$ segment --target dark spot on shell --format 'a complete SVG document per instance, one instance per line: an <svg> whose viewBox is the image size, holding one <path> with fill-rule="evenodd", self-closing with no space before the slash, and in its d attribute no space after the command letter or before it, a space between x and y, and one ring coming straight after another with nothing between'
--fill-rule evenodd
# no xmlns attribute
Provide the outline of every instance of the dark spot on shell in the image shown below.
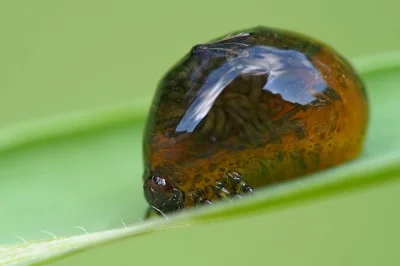
<svg viewBox="0 0 400 266"><path fill-rule="evenodd" d="M291 153L290 155L290 159L291 158L294 164L296 172L302 172L306 170L307 168L307 166L305 162L304 161L304 153L305 149L302 149L295 153Z"/></svg>
<svg viewBox="0 0 400 266"><path fill-rule="evenodd" d="M316 169L319 165L320 161L320 154L317 152L309 152L308 155L311 161L315 168L316 166Z"/></svg>
<svg viewBox="0 0 400 266"><path fill-rule="evenodd" d="M201 180L201 175L200 174L196 174L195 177L194 176L196 182L200 182Z"/></svg>
<svg viewBox="0 0 400 266"><path fill-rule="evenodd" d="M271 172L270 166L270 162L265 161L261 159L257 161L260 166L260 177L263 178L270 178L272 177Z"/></svg>
<svg viewBox="0 0 400 266"><path fill-rule="evenodd" d="M335 90L333 88L329 87L327 87L323 93L327 96L334 101L340 101L342 100L339 94L337 94Z"/></svg>
<svg viewBox="0 0 400 266"><path fill-rule="evenodd" d="M208 168L209 172L213 172L217 169L217 165L213 163L211 163Z"/></svg>
<svg viewBox="0 0 400 266"><path fill-rule="evenodd" d="M179 179L175 181L180 185L184 185L185 184L185 180L183 179Z"/></svg>
<svg viewBox="0 0 400 266"><path fill-rule="evenodd" d="M281 151L277 153L276 158L277 161L283 161L285 154L283 151Z"/></svg>

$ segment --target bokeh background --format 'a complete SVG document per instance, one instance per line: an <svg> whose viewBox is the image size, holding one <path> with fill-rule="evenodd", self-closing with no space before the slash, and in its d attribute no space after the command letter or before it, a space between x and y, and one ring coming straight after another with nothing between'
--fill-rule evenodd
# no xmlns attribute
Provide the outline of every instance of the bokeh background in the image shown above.
<svg viewBox="0 0 400 266"><path fill-rule="evenodd" d="M399 2L394 0L337 0L333 1L303 0L274 1L270 0L222 1L211 0L193 1L174 0L164 1L145 1L123 0L104 1L94 0L34 0L1 0L0 8L0 128L50 116L128 102L138 98L150 99L158 81L167 70L194 45L242 28L264 25L290 29L311 35L328 43L350 59L360 56L393 50L400 47L400 31L398 13Z"/></svg>
<svg viewBox="0 0 400 266"><path fill-rule="evenodd" d="M164 73L195 45L239 29L260 25L284 28L307 34L328 43L349 59L400 49L399 2L394 0L337 0L333 1L307 0L188 1L178 0L161 1L109 0L0 0L0 244L22 244L20 236L29 241L52 238L45 230L61 237L85 233L76 226L84 227L91 232L123 227L122 221L129 225L139 221L147 207L142 194L141 135L143 131L143 118L132 123L132 117L105 130L89 128L89 132L62 136L58 139L46 139L45 135L53 133L52 127L41 130L39 120L53 117L56 125L59 115L128 104L141 103L138 108L147 108L157 84ZM314 250L321 262L340 243L341 252L347 248L355 254L381 254L375 258L388 258L388 254L398 254L396 244L385 246L381 244L390 239L394 244L400 238L391 231L398 226L398 212L381 208L399 200L398 184L378 191L363 192L363 198L358 194L303 206L299 210L287 209L285 213L261 214L257 217L246 217L245 222L249 231L241 231L234 235L243 242L247 239L262 243L265 236L258 232L262 227L270 240L264 248L273 252L274 261L291 260L291 266L304 256L305 250ZM370 140L364 158L372 160L399 150L397 122L400 118L393 113L400 79L397 70L370 77L369 82L375 89L371 95L375 98L373 117L375 139ZM243 221L238 219L231 222L216 224L198 231L193 227L174 236L174 231L152 235L136 244L145 246L139 254L145 263L154 253L154 244L174 248L173 243L187 247L180 252L190 258L195 250L192 245L183 245L181 241L191 238L204 238L196 244L208 247L208 243L219 247L209 256L217 259L214 264L223 264L227 256L221 256L220 246L229 249L229 244L216 241L209 243L208 235L218 235L221 240ZM24 142L24 137L35 139L36 133L44 135L37 142L6 151L9 136L12 143ZM27 132L17 126L31 122L36 131ZM364 255L362 265L380 265ZM282 235L293 236L293 240L286 244ZM295 249L294 257L288 257L284 252ZM312 236L314 240L304 245L303 240ZM375 224L379 230L370 231L370 224ZM359 243L359 249L355 250L350 246ZM18 136L13 139L13 132L14 125ZM246 263L251 255L240 258ZM369 244L370 238L375 240L375 246ZM332 260L330 265L343 265ZM260 249L252 249L253 255ZM158 256L164 262L166 257Z"/></svg>

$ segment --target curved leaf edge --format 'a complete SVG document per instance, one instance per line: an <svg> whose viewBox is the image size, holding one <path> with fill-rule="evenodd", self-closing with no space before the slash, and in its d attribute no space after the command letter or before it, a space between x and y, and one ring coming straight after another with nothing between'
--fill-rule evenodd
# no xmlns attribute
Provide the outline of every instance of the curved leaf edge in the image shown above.
<svg viewBox="0 0 400 266"><path fill-rule="evenodd" d="M228 203L215 204L215 208L211 208L191 210L166 220L156 219L128 228L107 231L49 241L44 241L0 249L0 262L7 263L41 264L63 256L67 256L84 251L95 246L108 244L120 239L132 237L170 228L185 226L195 223L213 221L230 218L234 216L254 214L258 211L297 204L316 197L327 196L369 186L390 182L398 179L400 170L400 157L396 155L379 159L378 168L368 162L363 162L367 175L361 176L357 174L359 167L353 167L358 161L326 171L303 178L301 186L296 181L264 189L258 195L234 204ZM4 152L31 144L52 140L75 134L80 134L90 131L99 130L134 121L142 120L150 103L148 99L141 99L134 103L125 104L43 120L39 122L25 124L4 130L0 137L0 152ZM400 67L400 50L381 55L377 55L361 58L354 61L356 67L363 76L386 70ZM347 167L346 174L341 176L337 169ZM379 178L375 178L377 173L381 174ZM266 189L269 193L261 193Z"/></svg>
<svg viewBox="0 0 400 266"><path fill-rule="evenodd" d="M48 249L55 249L52 254L47 254L46 257L36 258L28 262L38 265L47 264L53 260L83 252L89 249L111 244L116 241L124 240L133 237L138 237L142 235L170 229L204 223L217 222L242 216L255 215L261 211L272 211L293 206L302 204L313 199L320 199L350 192L373 186L387 185L400 179L400 156L395 156L380 159L376 166L367 162L362 167L366 169L361 176L358 170L359 168L354 165L347 165L346 174L337 176L342 171L338 171L340 167L331 171L325 171L310 177L305 177L300 185L294 182L290 182L265 189L268 193L260 193L256 196L251 198L242 200L233 204L229 202L225 202L215 205L215 208L200 208L196 210L189 210L179 215L175 215L169 219L161 219L157 218L142 224L128 228L101 232L70 238L71 240L66 242L67 246L61 246L62 243L55 240L44 242ZM40 248L43 249L43 243Z"/></svg>
<svg viewBox="0 0 400 266"><path fill-rule="evenodd" d="M30 145L43 143L60 139L74 135L78 135L103 130L117 126L127 124L143 121L147 114L150 103L149 99L137 99L129 103L123 103L92 110L83 111L61 115L15 125L5 128L0 131L0 153L3 153Z"/></svg>

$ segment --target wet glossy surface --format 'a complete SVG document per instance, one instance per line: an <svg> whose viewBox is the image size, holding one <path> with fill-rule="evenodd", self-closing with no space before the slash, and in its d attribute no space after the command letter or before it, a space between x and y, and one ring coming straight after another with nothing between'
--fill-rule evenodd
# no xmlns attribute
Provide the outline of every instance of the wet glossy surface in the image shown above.
<svg viewBox="0 0 400 266"><path fill-rule="evenodd" d="M350 160L360 153L368 118L368 107L363 85L348 62L330 48L316 41L294 33L260 27L236 33L217 41L193 47L189 54L168 73L160 83L150 113L144 141L144 189L146 198L151 206L165 213L229 197L240 197L263 186L297 177Z"/></svg>

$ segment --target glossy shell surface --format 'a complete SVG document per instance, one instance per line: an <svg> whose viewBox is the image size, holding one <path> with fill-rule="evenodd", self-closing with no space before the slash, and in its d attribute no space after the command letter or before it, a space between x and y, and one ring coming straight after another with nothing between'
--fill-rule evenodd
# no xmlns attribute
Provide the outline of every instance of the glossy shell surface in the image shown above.
<svg viewBox="0 0 400 266"><path fill-rule="evenodd" d="M230 197L241 197L264 186L298 177L348 161L356 157L361 151L368 119L367 97L362 83L350 64L334 50L321 42L292 32L262 27L258 27L234 33L207 44L196 45L160 82L150 112L144 138L144 190L146 199L153 208L164 213L172 212L201 204L210 204L214 201Z"/></svg>

